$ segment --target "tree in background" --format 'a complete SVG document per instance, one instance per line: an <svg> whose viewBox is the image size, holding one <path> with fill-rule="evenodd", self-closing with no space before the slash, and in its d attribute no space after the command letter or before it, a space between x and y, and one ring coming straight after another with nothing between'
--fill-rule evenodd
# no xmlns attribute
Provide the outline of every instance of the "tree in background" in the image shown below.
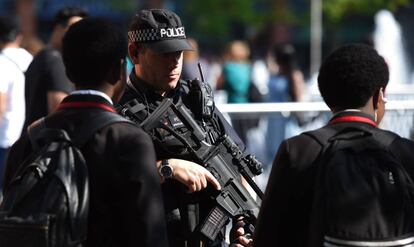
<svg viewBox="0 0 414 247"><path fill-rule="evenodd" d="M386 9L394 11L399 7L408 5L410 2L410 0L354 0L323 0L323 9L328 23L338 23L342 21L345 16L350 15L360 15L373 16L378 10L382 9Z"/></svg>

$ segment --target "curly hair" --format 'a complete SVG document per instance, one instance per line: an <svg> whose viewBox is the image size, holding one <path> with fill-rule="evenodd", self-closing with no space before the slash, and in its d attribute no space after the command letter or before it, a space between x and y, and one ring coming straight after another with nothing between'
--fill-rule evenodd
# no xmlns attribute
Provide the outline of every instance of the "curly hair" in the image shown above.
<svg viewBox="0 0 414 247"><path fill-rule="evenodd" d="M361 44L349 44L341 47L336 50L327 57L321 66L318 77L318 84L319 90L325 102L330 108L334 108L338 110L359 108L364 106L367 102L381 87L385 88L389 79L389 71L383 57L379 55L375 49L370 46Z"/></svg>

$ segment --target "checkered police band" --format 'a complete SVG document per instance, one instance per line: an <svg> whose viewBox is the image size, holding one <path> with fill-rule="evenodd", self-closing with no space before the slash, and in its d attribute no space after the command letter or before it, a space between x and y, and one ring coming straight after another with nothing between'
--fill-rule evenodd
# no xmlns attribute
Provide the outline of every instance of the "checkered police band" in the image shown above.
<svg viewBox="0 0 414 247"><path fill-rule="evenodd" d="M179 27L175 28L170 28L148 29L142 29L128 32L129 41L132 42L151 42L172 39L185 39L186 37L184 27Z"/></svg>

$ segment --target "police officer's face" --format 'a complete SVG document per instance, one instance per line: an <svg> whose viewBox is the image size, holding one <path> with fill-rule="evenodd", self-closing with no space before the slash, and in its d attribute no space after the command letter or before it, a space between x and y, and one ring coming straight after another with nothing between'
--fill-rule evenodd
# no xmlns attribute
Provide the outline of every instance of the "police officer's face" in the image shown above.
<svg viewBox="0 0 414 247"><path fill-rule="evenodd" d="M179 79L181 75L183 58L183 51L160 54L155 53L151 50L147 48L144 48L139 55L139 62L136 67L136 71L138 76L142 79L148 83L162 95L170 90L175 88Z"/></svg>

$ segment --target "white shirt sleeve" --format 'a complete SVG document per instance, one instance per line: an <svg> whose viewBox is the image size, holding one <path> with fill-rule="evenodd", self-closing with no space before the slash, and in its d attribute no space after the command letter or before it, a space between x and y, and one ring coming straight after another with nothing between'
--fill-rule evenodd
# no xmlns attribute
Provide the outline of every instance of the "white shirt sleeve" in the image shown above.
<svg viewBox="0 0 414 247"><path fill-rule="evenodd" d="M0 62L0 92L3 93L7 93L9 90L11 80L10 79L10 72L7 72L7 68L8 66Z"/></svg>

